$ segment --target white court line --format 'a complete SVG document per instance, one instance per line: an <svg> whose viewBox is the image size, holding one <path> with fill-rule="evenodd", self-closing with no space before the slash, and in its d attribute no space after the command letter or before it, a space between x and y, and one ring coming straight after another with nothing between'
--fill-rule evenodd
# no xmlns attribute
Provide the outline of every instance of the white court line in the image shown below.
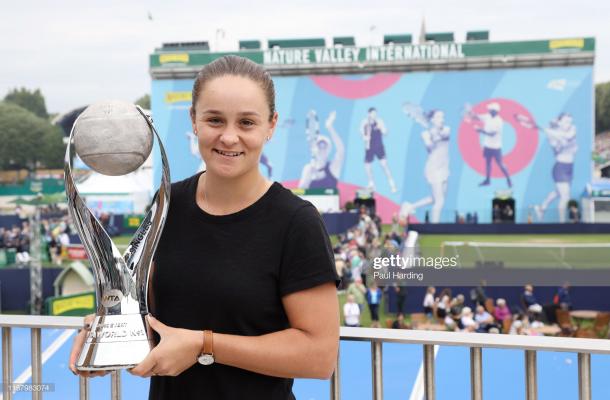
<svg viewBox="0 0 610 400"><path fill-rule="evenodd" d="M42 353L41 362L42 365L56 352L60 349L63 344L75 333L75 329L66 329L59 337L52 342L46 350ZM13 382L13 384L18 385L23 384L28 381L31 377L32 372L32 368L30 364ZM0 393L0 400L3 400L3 395Z"/></svg>
<svg viewBox="0 0 610 400"><path fill-rule="evenodd" d="M412 390L409 400L423 400L425 395L424 384L424 370L423 359L421 364L414 384ZM434 347L434 359L435 361L440 346L436 345Z"/></svg>

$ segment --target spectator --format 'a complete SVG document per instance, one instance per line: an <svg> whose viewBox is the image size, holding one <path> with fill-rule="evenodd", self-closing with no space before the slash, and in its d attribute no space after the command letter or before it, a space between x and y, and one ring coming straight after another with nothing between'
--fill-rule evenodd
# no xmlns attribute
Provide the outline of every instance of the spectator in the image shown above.
<svg viewBox="0 0 610 400"><path fill-rule="evenodd" d="M373 281L371 285L367 290L366 294L366 298L371 316L371 327L379 328L379 307L382 297L382 292L380 288L378 288L376 282Z"/></svg>
<svg viewBox="0 0 610 400"><path fill-rule="evenodd" d="M521 298L526 312L530 312L534 315L539 315L542 311L542 307L537 300L533 292L533 286L529 284L524 287L524 292Z"/></svg>
<svg viewBox="0 0 610 400"><path fill-rule="evenodd" d="M496 306L494 310L494 317L498 323L502 325L505 320L512 318L512 316L509 308L506 303L505 299L499 297L496 301Z"/></svg>
<svg viewBox="0 0 610 400"><path fill-rule="evenodd" d="M407 290L406 286L395 286L394 288L396 295L397 309L397 313L404 313L404 309L407 296Z"/></svg>
<svg viewBox="0 0 610 400"><path fill-rule="evenodd" d="M450 308L451 297L452 293L450 288L444 288L440 295L436 300L437 316L440 320L444 320L447 315Z"/></svg>
<svg viewBox="0 0 610 400"><path fill-rule="evenodd" d="M409 327L404 321L404 314L402 313L398 313L396 320L392 322L392 329L408 329Z"/></svg>
<svg viewBox="0 0 610 400"><path fill-rule="evenodd" d="M355 303L359 306L361 314L364 309L364 305L366 301L365 297L366 291L366 287L363 285L362 280L359 276L356 276L354 280L348 287L345 294L353 296Z"/></svg>
<svg viewBox="0 0 610 400"><path fill-rule="evenodd" d="M470 307L463 307L461 311L461 316L458 321L458 327L462 330L468 332L473 332L477 330L478 326L474 319L473 320L473 315L472 311Z"/></svg>
<svg viewBox="0 0 610 400"><path fill-rule="evenodd" d="M435 300L434 297L435 291L435 287L431 286L427 288L425 296L423 302L424 313L429 317L431 317L434 313Z"/></svg>
<svg viewBox="0 0 610 400"><path fill-rule="evenodd" d="M484 306L480 305L476 306L476 311L474 319L477 324L477 332L489 332L490 329L494 327L497 328L497 327L494 323L494 317L485 310Z"/></svg>
<svg viewBox="0 0 610 400"><path fill-rule="evenodd" d="M558 305L561 309L566 310L572 310L572 304L571 297L569 291L570 287L568 283L566 283L561 287L560 287L557 293L554 298L554 304Z"/></svg>
<svg viewBox="0 0 610 400"><path fill-rule="evenodd" d="M356 303L353 295L348 295L346 303L344 305L343 309L345 326L352 327L360 327L360 314L361 314L359 305Z"/></svg>
<svg viewBox="0 0 610 400"><path fill-rule="evenodd" d="M526 335L529 328L529 317L525 314L518 314L515 319L512 323L508 334L515 335Z"/></svg>
<svg viewBox="0 0 610 400"><path fill-rule="evenodd" d="M482 305L484 306L487 299L486 292L485 294L486 281L482 280L479 286L477 286L474 290L473 288L470 294L471 294L471 300L477 305Z"/></svg>

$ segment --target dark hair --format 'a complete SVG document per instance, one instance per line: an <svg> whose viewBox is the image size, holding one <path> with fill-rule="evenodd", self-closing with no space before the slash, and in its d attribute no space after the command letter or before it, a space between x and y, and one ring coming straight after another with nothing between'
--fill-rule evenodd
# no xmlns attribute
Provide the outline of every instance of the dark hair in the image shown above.
<svg viewBox="0 0 610 400"><path fill-rule="evenodd" d="M373 111L376 111L376 108L374 107L370 107L368 110L369 113Z"/></svg>
<svg viewBox="0 0 610 400"><path fill-rule="evenodd" d="M269 107L270 115L269 119L271 120L276 111L275 106L275 93L274 84L269 73L260 65L250 60L243 57L232 55L228 55L217 59L209 64L205 65L199 72L196 77L193 87L192 94L192 108L191 113L194 117L196 103L199 95L206 83L216 78L229 75L248 78L259 85L264 92Z"/></svg>

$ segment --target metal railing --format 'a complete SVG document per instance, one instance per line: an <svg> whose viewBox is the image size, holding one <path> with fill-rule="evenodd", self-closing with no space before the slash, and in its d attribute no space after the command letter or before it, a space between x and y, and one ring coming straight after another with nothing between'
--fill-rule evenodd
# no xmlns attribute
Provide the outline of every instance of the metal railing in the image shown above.
<svg viewBox="0 0 610 400"><path fill-rule="evenodd" d="M435 400L434 347L438 345L466 347L470 348L470 366L471 400L483 400L483 375L482 348L491 348L524 350L525 372L526 400L537 400L537 351L569 352L578 353L579 400L591 400L591 354L610 354L610 340L496 334L391 329L356 328L341 327L341 340L371 342L372 378L372 399L383 400L382 346L384 342L411 344L421 344L423 348L423 377L425 400ZM339 363L331 379L330 399L340 400L340 372Z"/></svg>
<svg viewBox="0 0 610 400"><path fill-rule="evenodd" d="M471 399L476 400L483 400L483 373L482 348L518 349L524 351L525 367L526 400L537 400L537 351L573 352L578 354L579 400L591 400L591 354L610 354L610 340L493 334L366 328L353 328L341 327L341 340L371 342L372 382L372 399L383 400L383 373L382 369L383 343L419 344L423 346L423 371L425 400L435 400L434 347L438 345L468 347L470 352ZM22 315L0 315L0 326L2 330L2 360L3 400L12 400L13 394L9 383L13 383L12 328L29 328L31 332L31 345L32 385L41 385L43 381L42 368L41 328L60 329L78 329L82 327L83 317L26 316ZM331 379L330 400L339 400L341 396L339 362ZM121 386L120 373L114 372L111 376L111 399L117 400L121 399ZM79 399L88 399L89 384L88 378L79 377ZM32 399L37 400L42 399L42 392L32 391Z"/></svg>
<svg viewBox="0 0 610 400"><path fill-rule="evenodd" d="M12 328L29 328L31 333L31 383L33 385L43 385L42 368L41 329L45 328L56 329L80 329L83 325L83 317L77 317L39 316L21 315L0 315L0 327L2 327L2 369L3 393L2 400L13 400L13 369ZM120 371L111 373L111 400L121 400L121 378ZM79 377L79 399L84 400L89 399L89 378ZM32 391L32 400L41 400L43 392L39 391Z"/></svg>

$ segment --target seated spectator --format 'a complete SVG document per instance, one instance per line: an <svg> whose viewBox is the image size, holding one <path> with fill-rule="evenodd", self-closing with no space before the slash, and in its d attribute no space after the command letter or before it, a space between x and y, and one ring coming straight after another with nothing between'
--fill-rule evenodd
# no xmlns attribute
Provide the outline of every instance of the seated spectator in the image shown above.
<svg viewBox="0 0 610 400"><path fill-rule="evenodd" d="M382 297L382 292L380 288L378 288L376 282L373 281L371 285L367 290L366 294L366 298L371 316L371 327L380 327L379 322L379 307Z"/></svg>
<svg viewBox="0 0 610 400"><path fill-rule="evenodd" d="M435 303L434 295L435 293L435 288L431 286L427 288L425 296L423 302L423 306L424 312L429 318L433 315Z"/></svg>
<svg viewBox="0 0 610 400"><path fill-rule="evenodd" d="M511 312L509 308L506 303L505 299L499 297L496 301L496 306L494 310L494 317L501 326L505 319L506 320L511 318L512 317Z"/></svg>
<svg viewBox="0 0 610 400"><path fill-rule="evenodd" d="M478 305L476 308L476 312L474 318L474 319L477 324L477 332L488 332L492 327L499 328L494 322L494 317L486 311L482 305Z"/></svg>
<svg viewBox="0 0 610 400"><path fill-rule="evenodd" d="M436 300L437 312L437 316L440 320L444 320L447 315L450 308L451 296L451 289L445 287L440 295Z"/></svg>
<svg viewBox="0 0 610 400"><path fill-rule="evenodd" d="M526 333L529 328L529 317L525 314L517 314L514 319L509 330L509 334L514 335L523 335L528 333Z"/></svg>
<svg viewBox="0 0 610 400"><path fill-rule="evenodd" d="M524 306L525 306L525 311L536 315L542 313L542 306L538 302L533 292L533 286L528 284L524 287L524 291L521 298Z"/></svg>
<svg viewBox="0 0 610 400"><path fill-rule="evenodd" d="M458 323L458 327L463 331L468 332L473 332L477 330L478 326L476 322L473 318L473 314L470 307L463 307L461 311L461 316Z"/></svg>
<svg viewBox="0 0 610 400"><path fill-rule="evenodd" d="M356 303L353 295L348 295L346 303L344 305L343 310L345 326L350 327L360 327L360 306Z"/></svg>
<svg viewBox="0 0 610 400"><path fill-rule="evenodd" d="M465 306L464 301L465 299L463 294L459 294L452 300L450 310L450 316L457 322L461 318L462 314L462 312Z"/></svg>
<svg viewBox="0 0 610 400"><path fill-rule="evenodd" d="M397 316L397 318L392 324L392 329L407 329L409 328L407 324L405 324L404 319L404 315L403 313L399 313Z"/></svg>

